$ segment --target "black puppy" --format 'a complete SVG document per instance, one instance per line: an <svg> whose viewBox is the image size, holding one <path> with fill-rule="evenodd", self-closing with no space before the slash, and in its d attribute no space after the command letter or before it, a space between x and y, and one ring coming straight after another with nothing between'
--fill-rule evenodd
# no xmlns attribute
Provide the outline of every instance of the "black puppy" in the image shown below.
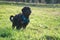
<svg viewBox="0 0 60 40"><path fill-rule="evenodd" d="M23 27L25 29L29 22L29 17L31 13L31 9L29 7L25 7L22 9L22 13L18 14L14 16L12 15L10 16L10 20L12 23L12 27L14 30L15 26L17 30L18 28L18 30L22 28Z"/></svg>

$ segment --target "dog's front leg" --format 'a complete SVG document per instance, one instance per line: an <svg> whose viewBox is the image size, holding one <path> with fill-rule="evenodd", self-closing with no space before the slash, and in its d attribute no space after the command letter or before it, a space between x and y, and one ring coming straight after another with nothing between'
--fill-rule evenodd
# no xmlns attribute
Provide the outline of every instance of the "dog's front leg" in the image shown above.
<svg viewBox="0 0 60 40"><path fill-rule="evenodd" d="M27 24L24 24L23 27L23 29L26 29Z"/></svg>
<svg viewBox="0 0 60 40"><path fill-rule="evenodd" d="M16 29L19 30L23 27L21 26L16 26Z"/></svg>

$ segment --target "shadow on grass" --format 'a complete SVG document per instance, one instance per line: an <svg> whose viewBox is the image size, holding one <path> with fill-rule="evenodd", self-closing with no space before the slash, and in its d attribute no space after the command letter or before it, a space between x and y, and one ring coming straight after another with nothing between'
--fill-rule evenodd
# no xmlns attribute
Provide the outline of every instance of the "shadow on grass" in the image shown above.
<svg viewBox="0 0 60 40"><path fill-rule="evenodd" d="M7 37L11 37L12 36L11 31L9 28L1 28L0 26L0 37L4 37L3 38Z"/></svg>
<svg viewBox="0 0 60 40"><path fill-rule="evenodd" d="M42 37L41 36L41 40L60 40L60 38L59 38L55 36L52 36L46 35Z"/></svg>

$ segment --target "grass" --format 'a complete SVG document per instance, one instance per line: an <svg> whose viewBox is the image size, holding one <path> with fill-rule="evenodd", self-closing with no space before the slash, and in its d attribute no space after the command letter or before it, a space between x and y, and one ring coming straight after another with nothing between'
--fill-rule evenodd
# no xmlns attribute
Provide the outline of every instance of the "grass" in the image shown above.
<svg viewBox="0 0 60 40"><path fill-rule="evenodd" d="M5 5L1 4L0 7L0 40L60 40L60 8L58 7L52 8L54 7L38 7L30 6L32 11L32 13L30 17L30 22L25 30L21 29L22 30L18 30L14 29L13 31L11 24L12 24L9 19L10 15L14 15L20 13L21 13L21 9L25 6L24 5L20 6L21 5L9 5L3 4ZM60 4L59 5L60 7Z"/></svg>

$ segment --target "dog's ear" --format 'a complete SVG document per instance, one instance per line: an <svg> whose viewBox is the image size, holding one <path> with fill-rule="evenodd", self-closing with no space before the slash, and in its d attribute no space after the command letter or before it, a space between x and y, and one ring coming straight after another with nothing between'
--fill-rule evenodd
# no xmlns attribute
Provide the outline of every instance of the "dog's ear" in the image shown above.
<svg viewBox="0 0 60 40"><path fill-rule="evenodd" d="M25 6L22 10L22 11L24 14L27 8Z"/></svg>

